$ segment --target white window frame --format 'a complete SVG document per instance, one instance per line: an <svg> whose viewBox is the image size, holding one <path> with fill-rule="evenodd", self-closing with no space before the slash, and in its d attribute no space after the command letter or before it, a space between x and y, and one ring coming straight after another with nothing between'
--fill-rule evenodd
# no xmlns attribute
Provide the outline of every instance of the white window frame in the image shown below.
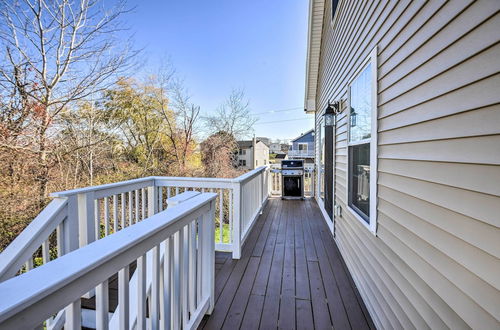
<svg viewBox="0 0 500 330"><path fill-rule="evenodd" d="M306 142L299 142L297 145L298 149L297 150L299 151L308 151L308 143ZM301 150L300 148L301 144L303 147L305 144L305 149L303 149Z"/></svg>
<svg viewBox="0 0 500 330"><path fill-rule="evenodd" d="M367 58L353 76L349 82L348 87L347 110L347 126L348 130L347 141L347 150L349 154L349 147L366 143L370 143L370 202L369 206L370 214L368 223L349 205L350 195L349 182L351 173L350 170L349 156L347 158L347 176L346 193L347 199L346 203L348 211L362 224L375 235L377 230L377 204L378 200L377 191L377 183L378 173L377 169L378 155L378 151L377 134L378 130L377 87L377 47L375 47ZM354 142L350 142L350 99L350 89L353 82L366 67L371 63L371 96L372 100L371 119L371 135L370 139L366 139Z"/></svg>

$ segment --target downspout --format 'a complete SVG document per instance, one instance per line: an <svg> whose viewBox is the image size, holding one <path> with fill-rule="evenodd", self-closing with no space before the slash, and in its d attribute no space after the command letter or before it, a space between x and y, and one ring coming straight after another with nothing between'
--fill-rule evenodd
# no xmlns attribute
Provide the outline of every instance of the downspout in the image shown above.
<svg viewBox="0 0 500 330"><path fill-rule="evenodd" d="M257 167L256 162L256 139L255 134L252 140L252 169L255 169Z"/></svg>

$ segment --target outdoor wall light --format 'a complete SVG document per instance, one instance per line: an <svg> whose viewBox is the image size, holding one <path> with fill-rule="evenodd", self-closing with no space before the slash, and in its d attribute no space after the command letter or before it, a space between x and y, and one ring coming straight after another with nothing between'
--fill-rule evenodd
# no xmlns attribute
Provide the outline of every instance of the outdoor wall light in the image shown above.
<svg viewBox="0 0 500 330"><path fill-rule="evenodd" d="M357 115L356 111L352 108L351 107L350 120L350 127L356 127L357 123Z"/></svg>
<svg viewBox="0 0 500 330"><path fill-rule="evenodd" d="M335 114L338 112L339 108L339 102L329 103L331 102L329 102L327 107L323 116L325 121L325 126L334 126L335 124Z"/></svg>

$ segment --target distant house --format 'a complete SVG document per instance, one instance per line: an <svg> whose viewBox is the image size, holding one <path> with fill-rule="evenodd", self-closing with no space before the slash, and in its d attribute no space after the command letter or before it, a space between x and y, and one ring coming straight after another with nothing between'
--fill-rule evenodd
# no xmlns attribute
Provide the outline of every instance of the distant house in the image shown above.
<svg viewBox="0 0 500 330"><path fill-rule="evenodd" d="M314 129L310 129L312 130L307 131L291 141L291 147L287 154L290 159L304 159L307 161L313 162L314 156Z"/></svg>
<svg viewBox="0 0 500 330"><path fill-rule="evenodd" d="M259 141L263 142L265 144L269 147L271 143L271 140L269 138L265 137L256 137L256 140Z"/></svg>
<svg viewBox="0 0 500 330"><path fill-rule="evenodd" d="M281 153L283 152L281 147L281 143L276 143L274 142L269 144L270 153L275 154Z"/></svg>
<svg viewBox="0 0 500 330"><path fill-rule="evenodd" d="M251 169L257 168L257 167L269 164L269 148L266 144L259 140L251 140L247 141L238 141L238 153L237 157L238 161L238 166L242 168Z"/></svg>

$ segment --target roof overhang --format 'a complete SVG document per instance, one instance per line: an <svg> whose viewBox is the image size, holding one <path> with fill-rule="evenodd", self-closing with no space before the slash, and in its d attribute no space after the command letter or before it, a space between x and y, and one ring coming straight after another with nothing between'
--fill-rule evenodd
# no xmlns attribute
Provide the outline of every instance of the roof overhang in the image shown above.
<svg viewBox="0 0 500 330"><path fill-rule="evenodd" d="M309 14L308 37L307 48L306 71L305 94L305 100L304 109L306 113L314 113L316 110L316 96L318 83L320 56L321 42L323 22L324 8L325 0L310 0L309 5Z"/></svg>

